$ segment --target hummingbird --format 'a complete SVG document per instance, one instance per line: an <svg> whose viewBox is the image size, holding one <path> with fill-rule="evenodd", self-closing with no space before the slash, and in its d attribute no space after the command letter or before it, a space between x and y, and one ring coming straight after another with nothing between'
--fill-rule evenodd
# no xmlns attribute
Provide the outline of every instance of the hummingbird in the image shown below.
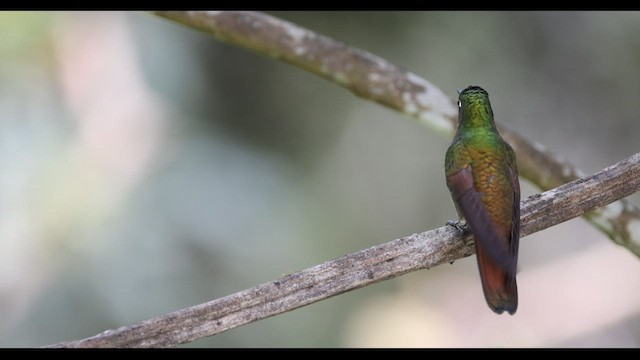
<svg viewBox="0 0 640 360"><path fill-rule="evenodd" d="M480 86L470 86L459 92L457 130L445 157L446 182L460 218L465 220L474 237L479 271L484 294L487 304L495 313L500 314L506 311L512 315L516 312L518 303L516 276L520 227L520 191L516 159L513 149L501 136L496 127L488 93ZM456 221L451 224L457 227L460 221Z"/></svg>

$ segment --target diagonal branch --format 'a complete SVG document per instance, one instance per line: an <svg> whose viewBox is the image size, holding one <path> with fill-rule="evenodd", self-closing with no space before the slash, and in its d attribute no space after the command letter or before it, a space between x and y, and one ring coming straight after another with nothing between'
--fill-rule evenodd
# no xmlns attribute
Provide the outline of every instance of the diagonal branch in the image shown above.
<svg viewBox="0 0 640 360"><path fill-rule="evenodd" d="M445 226L440 228L401 238L332 260L270 282L215 300L127 326L107 331L86 339L56 344L50 347L163 347L174 346L217 334L233 328L279 314L356 289L399 276L409 272L432 267L474 254L473 243L469 234L462 235L452 227ZM587 178L580 179L543 193L531 196L521 204L521 237L576 217L629 195L640 190L640 153L638 153Z"/></svg>
<svg viewBox="0 0 640 360"><path fill-rule="evenodd" d="M411 116L446 138L452 137L457 117L455 102L434 85L422 78L366 51L350 46L278 18L257 12L225 11L158 11L154 14L206 32L221 40L288 63L306 70L343 86L355 94ZM545 191L583 176L572 164L558 157L539 144L527 140L515 132L499 124L500 131L517 153L519 174ZM615 242L640 256L640 226L640 209L627 201L621 202L585 215L587 220L602 231Z"/></svg>

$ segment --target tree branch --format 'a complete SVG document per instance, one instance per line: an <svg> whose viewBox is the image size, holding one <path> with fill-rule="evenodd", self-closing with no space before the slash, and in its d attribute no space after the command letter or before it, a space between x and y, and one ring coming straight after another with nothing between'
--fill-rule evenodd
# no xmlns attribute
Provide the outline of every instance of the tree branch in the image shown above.
<svg viewBox="0 0 640 360"><path fill-rule="evenodd" d="M107 331L86 339L55 344L50 347L163 347L174 346L217 334L236 327L286 312L346 292L399 276L412 271L429 268L474 254L472 238L468 231L463 235L449 225L436 229L398 239L360 251L254 287L225 297L117 329ZM521 205L521 233L522 237L576 217L634 193L640 189L640 152L587 178L580 179L526 199Z"/></svg>
<svg viewBox="0 0 640 360"><path fill-rule="evenodd" d="M157 15L206 32L221 40L289 63L341 85L360 97L371 100L398 111L408 114L446 138L452 137L457 119L457 109L453 100L432 84L424 79L366 51L350 46L278 18L257 12L213 11L156 11ZM539 144L531 142L503 125L498 124L500 131L516 152L520 175L542 189L547 190L576 179L584 175L570 163L559 158ZM618 244L625 247L640 257L640 234L636 225L640 222L640 209L623 199L621 202L585 215L586 219Z"/></svg>

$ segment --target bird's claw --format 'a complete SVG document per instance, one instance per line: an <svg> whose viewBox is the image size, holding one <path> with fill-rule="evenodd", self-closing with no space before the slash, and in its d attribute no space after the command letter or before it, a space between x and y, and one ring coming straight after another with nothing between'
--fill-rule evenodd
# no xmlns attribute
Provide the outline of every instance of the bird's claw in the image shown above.
<svg viewBox="0 0 640 360"><path fill-rule="evenodd" d="M446 224L453 227L457 229L460 234L464 234L465 230L465 225L467 224L459 220L448 220Z"/></svg>

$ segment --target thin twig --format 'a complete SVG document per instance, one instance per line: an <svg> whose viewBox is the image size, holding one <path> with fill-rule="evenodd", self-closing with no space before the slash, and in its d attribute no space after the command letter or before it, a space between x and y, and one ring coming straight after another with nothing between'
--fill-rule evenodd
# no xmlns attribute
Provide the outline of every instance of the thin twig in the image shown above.
<svg viewBox="0 0 640 360"><path fill-rule="evenodd" d="M359 96L412 116L444 137L451 138L457 119L457 109L453 100L432 84L419 76L370 53L324 36L287 21L258 12L228 11L156 11L157 15L206 32L221 40L289 63L341 85ZM569 162L558 157L539 144L529 141L515 132L499 124L500 131L516 152L520 175L545 191L576 179L584 175ZM640 209L627 201L621 202L585 215L586 219L618 244L640 256Z"/></svg>
<svg viewBox="0 0 640 360"><path fill-rule="evenodd" d="M174 346L217 334L236 327L296 309L324 299L421 269L427 269L468 256L475 252L470 234L462 235L452 227L445 226L440 228L408 236L366 249L251 288L219 299L127 326L107 331L87 339L50 345L53 347L163 347ZM593 175L528 198L521 205L521 236L525 236L581 215L596 208L620 199L640 190L640 152Z"/></svg>

